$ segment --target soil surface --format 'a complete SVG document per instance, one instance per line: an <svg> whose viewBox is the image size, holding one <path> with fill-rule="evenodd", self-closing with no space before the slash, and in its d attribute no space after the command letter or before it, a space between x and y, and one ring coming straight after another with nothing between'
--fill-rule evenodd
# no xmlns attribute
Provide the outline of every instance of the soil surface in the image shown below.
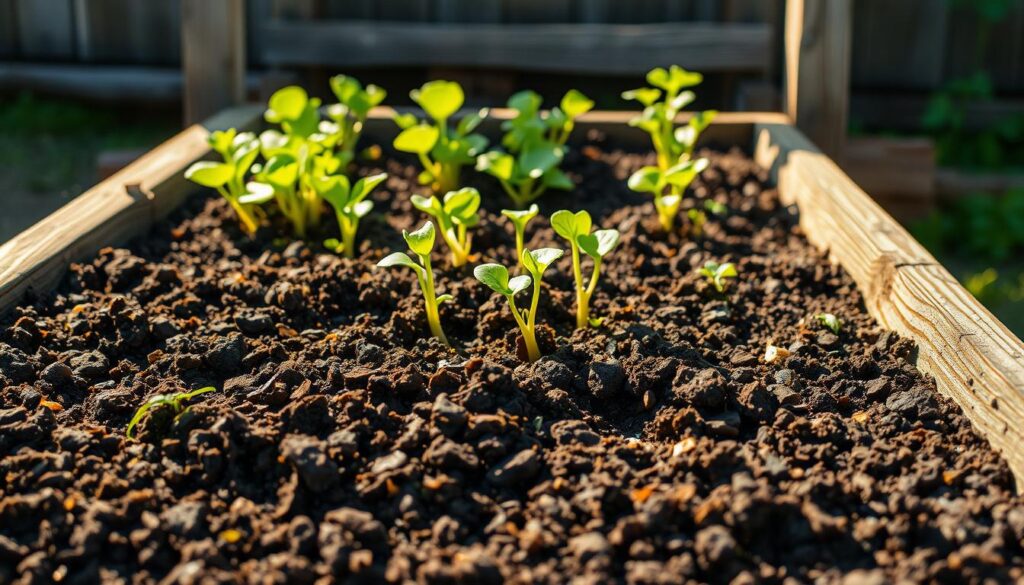
<svg viewBox="0 0 1024 585"><path fill-rule="evenodd" d="M792 208L784 207L748 155L737 150L705 151L714 163L695 183L685 207L710 199L729 205L727 216L710 218L701 238L690 237L685 219L669 237L659 233L652 203L623 184L627 175L652 157L620 150L593 133L567 157L566 168L580 183L574 193L548 193L527 233L530 247L564 246L546 223L553 210L586 208L599 226L619 228L624 242L605 263L592 314L606 318L601 328L574 332L574 294L568 257L547 273L541 307L543 359L531 365L517 358L518 332L504 300L473 280L470 270L451 270L440 242L434 260L439 291L455 296L440 312L453 351L430 339L413 272L372 268L384 254L405 249L399 232L426 219L408 203L418 169L403 158L364 166L359 174L386 170L392 176L374 196L378 207L361 225L361 257L349 261L303 244L276 239L271 226L252 240L241 235L224 201L198 195L145 238L73 267L57 294L29 300L2 323L0 359L0 583L404 583L764 583L1007 582L1022 578L1024 510L1005 462L976 434L962 412L913 367L915 348L871 320L851 279L805 241ZM507 204L495 182L466 170L467 181L482 190L486 210L472 241L479 261L514 262L513 231L498 211ZM197 397L181 417L159 408L126 440L126 423L149 396L210 386L218 391ZM708 260L736 262L740 276L720 299L694 271ZM834 312L845 324L837 336L813 319L820 312ZM788 357L765 363L767 343L788 349Z"/></svg>

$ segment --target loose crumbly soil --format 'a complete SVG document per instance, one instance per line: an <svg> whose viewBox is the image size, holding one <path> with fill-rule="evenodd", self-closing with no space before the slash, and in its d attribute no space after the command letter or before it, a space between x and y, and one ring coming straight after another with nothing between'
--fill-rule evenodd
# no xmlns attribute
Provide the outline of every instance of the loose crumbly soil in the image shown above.
<svg viewBox="0 0 1024 585"><path fill-rule="evenodd" d="M360 232L363 248L355 262L277 238L269 227L254 240L241 236L225 203L201 195L126 249L107 249L71 270L57 294L29 300L4 322L0 340L0 583L218 583L409 582L432 583L762 583L1005 582L1022 578L1024 511L1005 462L975 433L962 413L912 366L915 348L871 320L851 279L808 244L797 225L796 210L782 205L763 172L740 150L707 151L714 165L694 185L687 206L712 198L729 206L729 216L709 220L703 238L658 234L652 203L624 187L624 178L651 157L624 152L593 133L565 164L581 185L573 194L547 194L527 236L531 246L560 246L545 218L557 208L588 209L600 226L619 228L624 242L606 262L593 311L606 319L601 328L575 332L569 259L549 272L541 305L545 358L532 365L517 358L517 331L505 303L462 270L450 270L441 243L434 258L440 290L456 297L442 308L442 322L456 351L428 338L420 294L411 271L372 269L385 252L404 249L399 232L425 221L409 204L417 168L392 159L359 170L391 172ZM506 202L496 184L474 175L487 209L473 240L480 261L514 262L512 230L497 213ZM124 427L147 396L216 385L177 420L160 410L140 427L138 441L126 441ZM694 271L707 260L734 261L741 274L722 302ZM812 316L827 310L845 322L838 337L817 324ZM769 341L793 353L768 365L762 356Z"/></svg>

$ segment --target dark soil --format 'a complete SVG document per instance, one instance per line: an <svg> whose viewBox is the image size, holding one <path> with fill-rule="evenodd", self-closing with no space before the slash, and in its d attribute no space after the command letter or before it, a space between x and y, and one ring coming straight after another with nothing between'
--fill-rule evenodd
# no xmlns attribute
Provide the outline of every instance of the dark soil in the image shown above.
<svg viewBox="0 0 1024 585"><path fill-rule="evenodd" d="M624 187L624 178L650 157L621 152L594 135L566 163L581 185L573 194L548 193L527 237L533 246L562 246L544 219L557 208L587 208L601 226L621 229L624 244L607 260L593 312L606 318L603 328L575 333L569 259L550 271L541 306L548 355L532 366L516 358L517 331L505 302L462 271L449 271L442 244L435 255L439 288L456 299L442 308L443 325L457 352L430 339L413 273L372 268L386 252L404 249L399 232L425 221L408 203L417 169L392 161L382 166L392 174L361 230L362 256L352 262L301 244L275 240L270 227L254 241L242 237L223 201L198 196L144 239L73 267L57 295L30 299L4 322L0 340L0 583L420 582L425 583L763 583L1006 582L1022 578L1024 510L1005 462L974 431L962 412L913 367L914 347L874 323L850 277L810 246L760 169L742 151L709 152L714 164L695 185L689 206L711 197L731 207L727 218L711 218L702 239L658 235L652 203ZM514 262L512 229L497 213L505 203L496 184L475 175L487 212L473 239L480 261ZM125 440L126 423L147 396L216 385L177 420L161 409L138 428L138 441ZM737 262L741 275L720 300L693 270L708 260ZM825 310L845 321L838 337L812 319ZM791 350L789 357L767 365L762 357L768 342Z"/></svg>

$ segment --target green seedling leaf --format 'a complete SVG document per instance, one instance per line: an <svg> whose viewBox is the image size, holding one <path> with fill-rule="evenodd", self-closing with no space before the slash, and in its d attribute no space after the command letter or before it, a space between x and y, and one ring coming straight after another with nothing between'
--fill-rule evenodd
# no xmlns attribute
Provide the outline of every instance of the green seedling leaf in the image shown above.
<svg viewBox="0 0 1024 585"><path fill-rule="evenodd" d="M520 171L527 176L534 179L540 178L549 170L561 163L564 154L562 147L548 143L538 143L530 147L523 150L519 156L518 160Z"/></svg>
<svg viewBox="0 0 1024 585"><path fill-rule="evenodd" d="M421 270L421 267L406 254L402 252L395 252L390 254L379 261L376 266L379 267L384 267L405 266L417 270ZM328 242L334 241L333 242L337 243L337 240L328 240Z"/></svg>
<svg viewBox="0 0 1024 585"><path fill-rule="evenodd" d="M635 191L659 194L664 189L665 183L664 174L658 167L652 166L645 166L632 174L627 181L629 188Z"/></svg>
<svg viewBox="0 0 1024 585"><path fill-rule="evenodd" d="M834 334L839 335L843 324L842 320L832 313L821 313L816 315L816 319L824 326L833 332Z"/></svg>
<svg viewBox="0 0 1024 585"><path fill-rule="evenodd" d="M662 92L658 89L645 87L626 91L621 94L622 98L627 100L636 101L647 107L653 105L660 97Z"/></svg>
<svg viewBox="0 0 1024 585"><path fill-rule="evenodd" d="M515 110L522 115L531 116L537 113L542 103L542 96L531 90L523 90L512 95L507 102L509 108Z"/></svg>
<svg viewBox="0 0 1024 585"><path fill-rule="evenodd" d="M464 102L464 94L460 85L455 82L441 80L429 81L420 88L410 92L410 97L432 118L439 121L445 120L461 108Z"/></svg>
<svg viewBox="0 0 1024 585"><path fill-rule="evenodd" d="M467 115L460 120L456 128L456 133L460 136L467 136L477 128L481 122L485 119L489 112L488 108L483 108L477 112Z"/></svg>
<svg viewBox="0 0 1024 585"><path fill-rule="evenodd" d="M245 205L256 204L260 204L273 200L275 192L273 186L265 183L255 182L250 182L246 184L247 192L239 198L239 203Z"/></svg>
<svg viewBox="0 0 1024 585"><path fill-rule="evenodd" d="M477 157L476 169L480 171L485 172L503 181L512 181L515 165L515 159L512 155L498 151L490 151Z"/></svg>
<svg viewBox="0 0 1024 585"><path fill-rule="evenodd" d="M402 114L396 114L393 119L398 126L402 129L406 129L418 124L418 121L415 115L411 113L404 113Z"/></svg>
<svg viewBox="0 0 1024 585"><path fill-rule="evenodd" d="M539 208L536 204L532 204L527 210L511 210L505 209L501 210L501 214L507 217L517 226L525 226L530 220L537 216L539 212Z"/></svg>
<svg viewBox="0 0 1024 585"><path fill-rule="evenodd" d="M570 118L575 118L591 110L595 105L594 101L575 89L570 89L563 97L560 104L561 111Z"/></svg>
<svg viewBox="0 0 1024 585"><path fill-rule="evenodd" d="M134 440L133 430L150 412L158 408L170 408L176 418L186 410L185 403L197 396L217 390L213 387L205 387L189 392L180 392L172 394L161 394L155 395L146 400L135 412L126 429L126 439Z"/></svg>
<svg viewBox="0 0 1024 585"><path fill-rule="evenodd" d="M206 187L214 188L221 187L229 182L235 176L235 171L234 166L224 163L217 163L209 161L201 161L193 164L185 171L185 178Z"/></svg>
<svg viewBox="0 0 1024 585"><path fill-rule="evenodd" d="M584 211L580 211L573 213L567 210L559 210L551 216L551 225L557 234L571 241L575 241L577 236L589 233L592 226L592 220L588 212Z"/></svg>
<svg viewBox="0 0 1024 585"><path fill-rule="evenodd" d="M593 234L582 234L577 236L577 242L580 247L586 254L592 258L597 259L603 258L615 248L620 241L620 233L614 229L596 230Z"/></svg>
<svg viewBox="0 0 1024 585"><path fill-rule="evenodd" d="M422 211L431 215L438 215L436 214L443 210L440 202L435 196L425 197L417 194L413 194L410 199L413 206Z"/></svg>
<svg viewBox="0 0 1024 585"><path fill-rule="evenodd" d="M668 70L661 68L656 68L650 71L647 75L647 82L654 86L663 89L669 94L674 95L683 88L697 85L702 82L703 77L700 73L688 71L677 65L672 65Z"/></svg>
<svg viewBox="0 0 1024 585"><path fill-rule="evenodd" d="M704 201L704 208L710 213L717 216L721 216L726 215L729 211L728 206L722 203L709 199Z"/></svg>
<svg viewBox="0 0 1024 585"><path fill-rule="evenodd" d="M486 263L475 267L473 273L476 279L496 292L505 296L513 295L515 292L510 286L508 269L503 265L492 263Z"/></svg>
<svg viewBox="0 0 1024 585"><path fill-rule="evenodd" d="M538 281L549 266L564 255L564 250L551 248L542 248L537 250L532 251L528 249L524 249L522 257L522 262L525 269L536 277Z"/></svg>
<svg viewBox="0 0 1024 585"><path fill-rule="evenodd" d="M393 145L396 150L417 154L427 154L434 148L437 143L439 136L439 130L435 127L421 124L409 127L402 131L394 140Z"/></svg>
<svg viewBox="0 0 1024 585"><path fill-rule="evenodd" d="M724 293L727 278L734 278L738 276L738 272L734 264L730 262L719 264L713 261L708 261L698 272L706 278L714 287L719 293Z"/></svg>
<svg viewBox="0 0 1024 585"><path fill-rule="evenodd" d="M268 122L279 123L288 120L298 119L303 113L309 100L307 92L299 86L289 86L276 91L270 98L265 116Z"/></svg>
<svg viewBox="0 0 1024 585"><path fill-rule="evenodd" d="M562 190L571 190L576 186L567 174L556 168L552 168L542 176L542 182L547 187Z"/></svg>
<svg viewBox="0 0 1024 585"><path fill-rule="evenodd" d="M433 248L435 241L435 229L433 223L428 221L420 228L412 232L403 231L403 236L412 251L419 256L428 256Z"/></svg>
<svg viewBox="0 0 1024 585"><path fill-rule="evenodd" d="M444 212L450 216L453 222L460 224L476 224L475 218L480 205L481 199L479 192L474 188L468 187L459 190L450 192L445 195L443 207Z"/></svg>
<svg viewBox="0 0 1024 585"><path fill-rule="evenodd" d="M352 188L350 198L351 201L359 202L371 193L374 189L388 178L387 173L379 173L379 174L367 176L358 180Z"/></svg>

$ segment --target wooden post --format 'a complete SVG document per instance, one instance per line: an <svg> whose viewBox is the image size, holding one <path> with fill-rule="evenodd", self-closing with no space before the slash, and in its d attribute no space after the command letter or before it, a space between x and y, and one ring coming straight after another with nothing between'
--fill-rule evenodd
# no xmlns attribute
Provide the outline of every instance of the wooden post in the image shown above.
<svg viewBox="0 0 1024 585"><path fill-rule="evenodd" d="M851 52L852 0L787 0L785 19L785 74L784 109L797 126L824 152L836 161L841 162L847 127Z"/></svg>
<svg viewBox="0 0 1024 585"><path fill-rule="evenodd" d="M222 109L245 101L245 0L181 0L182 14L182 29L183 107L185 124L189 125L205 119Z"/></svg>

